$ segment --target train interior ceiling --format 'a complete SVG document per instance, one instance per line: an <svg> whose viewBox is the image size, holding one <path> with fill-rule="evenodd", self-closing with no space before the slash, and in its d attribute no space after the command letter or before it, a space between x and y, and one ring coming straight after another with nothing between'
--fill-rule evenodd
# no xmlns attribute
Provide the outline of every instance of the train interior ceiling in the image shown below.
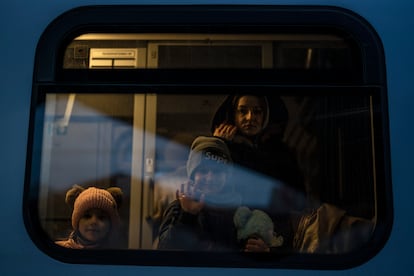
<svg viewBox="0 0 414 276"><path fill-rule="evenodd" d="M226 95L206 92L201 94L137 92L79 93L75 90L70 93L47 93L45 98L40 183L39 214L42 225L52 240L66 237L71 229L70 224L71 211L64 203L66 191L73 185L106 187L117 186L124 191L124 201L121 210L125 247L133 249L152 249L155 237L156 229L165 206L175 198L175 191L186 179L185 164L191 143L198 135L211 135L210 127L214 113ZM373 154L376 141L374 119L377 109L374 95L349 95L332 92L315 95L305 94L294 94L275 88L274 94L268 94L273 123L280 125L282 141L295 153L306 185L307 200L312 203L327 202L342 208L352 215L372 219L375 215L375 164ZM63 68L79 70L101 69L216 68L251 68L314 69L351 71L358 62L352 47L344 38L333 35L314 35L308 34L286 35L161 34L85 34L71 41L64 52ZM278 121L277 115L287 113L287 118L282 122Z"/></svg>

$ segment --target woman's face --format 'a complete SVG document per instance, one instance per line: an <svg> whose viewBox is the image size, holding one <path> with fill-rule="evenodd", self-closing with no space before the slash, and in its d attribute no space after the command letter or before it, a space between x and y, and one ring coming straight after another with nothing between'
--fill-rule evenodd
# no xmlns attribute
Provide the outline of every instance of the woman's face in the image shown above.
<svg viewBox="0 0 414 276"><path fill-rule="evenodd" d="M262 106L259 98L254 96L242 96L239 100L236 107L235 116L235 124L237 128L240 133L246 136L254 136L258 134L262 131L264 119L264 110Z"/></svg>
<svg viewBox="0 0 414 276"><path fill-rule="evenodd" d="M86 211L84 215L80 218L79 223L78 229L82 237L88 241L92 243L96 243L101 241L106 238L110 230L111 225L110 218L107 213L100 209L91 209Z"/></svg>

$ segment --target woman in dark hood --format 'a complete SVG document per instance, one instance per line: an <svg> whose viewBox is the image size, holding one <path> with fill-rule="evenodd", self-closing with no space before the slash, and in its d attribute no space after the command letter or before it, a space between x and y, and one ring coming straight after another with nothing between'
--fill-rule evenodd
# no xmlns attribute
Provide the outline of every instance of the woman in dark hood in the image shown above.
<svg viewBox="0 0 414 276"><path fill-rule="evenodd" d="M295 154L287 146L283 141L283 134L288 118L286 108L280 98L272 98L270 104L267 96L248 95L243 95L231 95L227 97L219 107L214 116L212 122L211 131L214 136L224 139L230 148L233 160L237 164L275 178L300 191L304 191L302 177L297 165ZM275 114L272 118L272 113Z"/></svg>
<svg viewBox="0 0 414 276"><path fill-rule="evenodd" d="M211 130L213 135L226 141L235 165L234 174L235 185L242 196L244 205L264 210L274 217L276 231L280 230L285 233L286 243L290 242L290 230L281 228L289 227L286 219L292 211L298 211L305 207L306 200L303 175L297 164L296 156L283 141L283 134L288 118L288 114L283 102L280 98L270 98L263 96L245 94L241 95L229 95L219 107L212 120Z"/></svg>
<svg viewBox="0 0 414 276"><path fill-rule="evenodd" d="M228 141L242 143L252 147L257 147L262 132L267 126L269 119L269 105L266 97L262 97L250 95L238 95L227 97L217 111L213 119L212 128L212 132L214 136L220 137Z"/></svg>

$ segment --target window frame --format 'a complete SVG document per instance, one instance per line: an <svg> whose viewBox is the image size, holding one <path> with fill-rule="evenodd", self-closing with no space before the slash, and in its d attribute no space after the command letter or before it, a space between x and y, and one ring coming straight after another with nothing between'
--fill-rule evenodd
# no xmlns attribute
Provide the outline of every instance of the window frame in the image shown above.
<svg viewBox="0 0 414 276"><path fill-rule="evenodd" d="M384 53L380 39L368 22L353 12L341 8L325 6L222 6L199 5L201 6L90 6L78 8L66 12L49 25L41 37L36 51L29 135L23 208L24 222L32 240L46 254L61 261L70 263L175 266L286 268L344 269L356 266L368 260L378 253L385 244L391 230L393 218L393 212L389 144L387 96ZM77 91L88 90L98 86L98 91L110 91L115 86L125 90L135 87L150 87L160 93L167 93L181 87L193 86L202 89L206 84L210 87L232 86L236 87L255 86L286 88L303 86L313 90L322 87L368 90L373 88L378 94L382 113L378 114L382 140L380 144L383 148L376 151L383 157L376 157L381 164L376 164L384 170L378 173L381 177L377 192L378 208L378 216L383 223L378 225L373 235L372 245L369 249L338 256L322 254L298 254L290 255L270 254L246 255L242 253L230 253L182 252L181 253L145 250L105 250L93 251L71 250L57 246L45 234L39 222L37 197L39 184L35 182L40 170L36 161L40 156L39 145L32 143L42 135L34 130L34 126L42 121L34 109L44 102L45 91ZM195 30L201 32L217 31L233 33L250 31L254 33L279 32L311 32L315 30L345 34L355 41L360 52L362 63L360 72L348 79L325 79L320 72L298 74L293 79L291 71L283 72L275 78L272 71L236 70L213 70L197 69L193 71L172 69L165 70L149 69L137 69L125 71L100 70L81 70L63 69L63 57L66 46L76 37L82 34L99 32L110 33L145 32L150 33L161 31L169 32L191 32ZM202 77L206 72L208 77ZM112 88L106 88L109 83Z"/></svg>

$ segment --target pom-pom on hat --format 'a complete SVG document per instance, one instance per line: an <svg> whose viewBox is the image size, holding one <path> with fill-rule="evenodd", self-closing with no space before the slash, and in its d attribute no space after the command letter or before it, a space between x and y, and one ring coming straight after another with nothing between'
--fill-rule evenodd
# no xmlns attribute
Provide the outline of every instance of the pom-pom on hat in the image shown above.
<svg viewBox="0 0 414 276"><path fill-rule="evenodd" d="M190 153L187 162L187 174L190 179L193 179L194 172L199 166L203 164L212 165L218 165L226 169L230 169L232 162L230 152L227 146L223 140L219 138L215 137L203 136L198 136L193 142L191 146Z"/></svg>
<svg viewBox="0 0 414 276"><path fill-rule="evenodd" d="M115 187L108 188L107 190L94 187L90 187L86 189L80 186L76 185L66 193L66 203L73 207L72 218L72 226L74 230L78 228L79 221L86 211L96 208L96 209L100 209L106 212L110 218L112 227L115 228L119 227L120 223L120 218L118 212L121 202L122 192L119 188Z"/></svg>

